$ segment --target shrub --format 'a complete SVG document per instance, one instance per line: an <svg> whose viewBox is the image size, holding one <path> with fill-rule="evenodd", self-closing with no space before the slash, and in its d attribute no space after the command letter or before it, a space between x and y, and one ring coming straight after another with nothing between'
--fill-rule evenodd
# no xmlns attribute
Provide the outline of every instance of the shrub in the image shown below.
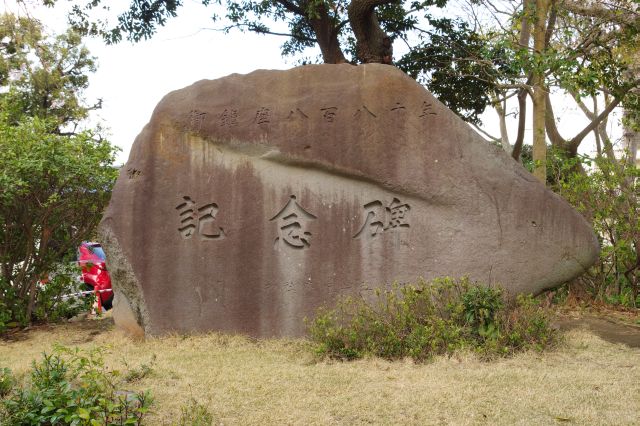
<svg viewBox="0 0 640 426"><path fill-rule="evenodd" d="M564 298L585 300L629 307L640 307L640 214L640 169L627 151L620 159L616 158L610 142L605 141L604 152L593 158L582 155L570 157L561 149L550 147L547 152L547 183L550 189L561 195L589 221L598 237L601 249L599 261L584 274L572 282L566 284L556 295ZM534 167L530 146L524 146L522 154L523 165L532 172Z"/></svg>
<svg viewBox="0 0 640 426"><path fill-rule="evenodd" d="M95 299L93 293L82 297L68 296L86 290L78 278L80 271L76 264L57 264L47 276L46 282L38 282L35 286L36 290L31 315L31 319L39 322L54 321L71 318L82 312L88 312ZM4 296L4 300L0 300L0 334L10 327L28 323L28 319L26 316L28 300L18 297L14 287L10 286L7 281L0 278L0 295Z"/></svg>
<svg viewBox="0 0 640 426"><path fill-rule="evenodd" d="M0 334L2 334L11 323L13 317L12 312L8 303L4 300L0 299ZM0 293L4 287L2 284L2 277L0 277Z"/></svg>
<svg viewBox="0 0 640 426"><path fill-rule="evenodd" d="M500 331L500 336L497 340L501 347L496 348L506 354L512 354L522 350L533 349L541 351L556 344L558 340L557 332L550 324L549 312L542 308L537 300L530 295L518 295L515 301L509 302L506 308L499 311L497 319Z"/></svg>
<svg viewBox="0 0 640 426"><path fill-rule="evenodd" d="M477 335L483 338L492 338L496 337L498 332L497 325L497 315L503 307L502 293L501 289L481 286L473 286L463 294L462 299L466 321Z"/></svg>
<svg viewBox="0 0 640 426"><path fill-rule="evenodd" d="M42 286L37 293L36 301L34 307L33 318L38 321L57 321L63 319L69 319L82 312L88 312L96 297L92 294L81 297L69 296L86 290L83 283L78 278L81 272L79 267L74 263L71 264L60 264L56 266L53 272L49 274L49 278L46 284Z"/></svg>
<svg viewBox="0 0 640 426"><path fill-rule="evenodd" d="M470 283L468 279L441 278L429 282L421 281L417 285L393 286L393 290L377 291L372 301L350 298L339 301L335 309L320 309L316 317L309 324L309 333L317 354L331 358L354 359L369 355L390 359L410 357L418 361L427 360L436 355L453 353L461 349L470 349L487 358L509 355L522 350L531 349L541 350L552 346L557 340L556 332L551 328L547 314L531 297L519 296L515 301L506 301L500 289Z"/></svg>
<svg viewBox="0 0 640 426"><path fill-rule="evenodd" d="M33 363L29 385L12 391L2 401L2 411L0 411L0 424L24 425L39 424L62 425L91 424L108 425L141 424L152 400L148 392L129 392L118 389L120 374L116 371L110 371L105 367L101 351L97 349L85 353L77 349L73 350L59 347L51 354L43 354L42 361Z"/></svg>

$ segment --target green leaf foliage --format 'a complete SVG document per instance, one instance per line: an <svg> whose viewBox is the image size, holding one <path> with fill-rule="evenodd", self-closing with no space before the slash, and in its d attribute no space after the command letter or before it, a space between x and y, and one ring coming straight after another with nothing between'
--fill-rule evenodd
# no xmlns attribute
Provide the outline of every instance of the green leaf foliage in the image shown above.
<svg viewBox="0 0 640 426"><path fill-rule="evenodd" d="M412 358L418 361L427 360L437 355L450 354L463 349L471 350L488 359L500 356L507 356L523 350L532 349L541 350L552 347L558 340L556 333L550 326L548 314L531 297L519 296L514 300L505 300L500 289L470 283L468 279L441 278L429 282L421 281L414 285L394 286L392 290L379 290L370 300L347 298L340 301L334 309L321 309L313 320L309 322L309 335L319 356L349 360L369 356L377 356L388 359Z"/></svg>
<svg viewBox="0 0 640 426"><path fill-rule="evenodd" d="M414 47L397 62L398 67L418 81L422 83L453 111L467 121L480 125L479 116L490 103L489 94L498 81L499 72L507 72L506 62L504 56L505 52L496 47L490 52L486 39L481 37L477 32L469 28L468 24L460 20L442 19L438 20L430 19L431 29L423 35L424 41Z"/></svg>
<svg viewBox="0 0 640 426"><path fill-rule="evenodd" d="M4 394L0 404L0 424L23 425L141 425L152 403L152 397L148 391L134 392L121 390L120 386L124 384L118 371L108 369L104 363L102 350L96 349L86 352L75 349L57 347L52 354L44 354L39 362L33 362L29 382L19 387L13 385L11 391Z"/></svg>
<svg viewBox="0 0 640 426"><path fill-rule="evenodd" d="M554 189L579 210L592 225L598 237L601 248L599 262L580 278L578 282L594 300L635 307L640 305L640 168L625 159L619 160L601 156L594 159L582 156L571 161L557 162L555 185ZM581 168L587 169L586 174Z"/></svg>
<svg viewBox="0 0 640 426"><path fill-rule="evenodd" d="M82 96L89 83L89 74L95 71L95 60L82 43L82 38L78 32L71 30L56 36L47 35L38 21L27 17L19 17L9 14L1 14L0 19L0 79L2 108L8 123L15 124L27 117L37 117L45 120L50 132L74 133L80 121L86 119L90 110L100 107L100 101L90 106L85 104Z"/></svg>

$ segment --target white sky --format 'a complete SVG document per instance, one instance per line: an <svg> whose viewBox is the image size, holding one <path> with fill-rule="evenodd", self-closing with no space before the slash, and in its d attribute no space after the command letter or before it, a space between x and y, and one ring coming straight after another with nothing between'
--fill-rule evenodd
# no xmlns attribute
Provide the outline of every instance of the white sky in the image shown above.
<svg viewBox="0 0 640 426"><path fill-rule="evenodd" d="M90 85L85 94L88 103L93 103L98 98L103 98L103 108L95 114L94 119L99 120L110 130L110 140L123 150L118 157L118 164L126 162L134 139L148 121L155 106L166 93L187 86L198 80L219 78L232 73L247 73L257 69L286 69L294 66L294 58L281 58L280 51L281 37L259 35L234 31L228 34L205 29L219 25L211 21L212 9L203 6L196 0L186 0L177 17L168 21L151 40L135 44L125 41L113 46L106 46L100 39L87 39L86 44L93 55L97 57L98 69L90 78ZM583 114L569 102L559 101L555 107L561 132L566 136L574 136L586 123ZM31 15L42 21L51 32L62 32L66 26L64 7L52 8L36 7L30 9ZM484 129L499 137L496 113L489 109L483 117ZM0 4L0 12L11 12L24 15L24 10L11 0L3 0ZM130 1L116 0L108 3L115 9L123 10ZM609 121L615 133L619 135L619 113ZM585 141L580 148L582 153L593 151L592 143ZM515 136L515 120L510 127L510 133ZM67 3L63 0L59 0L59 7Z"/></svg>

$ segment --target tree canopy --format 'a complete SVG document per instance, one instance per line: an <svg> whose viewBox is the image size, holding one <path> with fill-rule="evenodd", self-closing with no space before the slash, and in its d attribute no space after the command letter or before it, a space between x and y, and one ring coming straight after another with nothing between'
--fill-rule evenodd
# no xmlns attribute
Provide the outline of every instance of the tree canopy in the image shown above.
<svg viewBox="0 0 640 426"><path fill-rule="evenodd" d="M83 44L81 34L71 29L61 35L51 36L45 33L42 26L37 20L26 17L19 17L9 14L0 15L0 87L4 88L0 94L7 121L16 123L26 116L46 119L48 124L58 133L69 133L77 130L79 123L87 117L90 110L100 107L100 99L94 105L87 105L82 95L89 83L89 74L95 71L95 60Z"/></svg>
<svg viewBox="0 0 640 426"><path fill-rule="evenodd" d="M397 40L406 40L408 31L422 31L418 26L420 19L425 17L437 21L429 12L430 7L443 7L448 0L429 0L406 2L394 0L244 0L200 0L203 5L221 5L212 14L212 20L222 22L224 30L236 29L286 37L283 47L283 54L297 53L308 47L318 44L324 63L361 62L391 63L393 52L392 43ZM110 8L101 0L94 0L74 6L70 18L75 27L87 33L100 34L110 43L119 42L125 37L130 40L137 41L150 38L167 20L176 16L183 2L179 0L147 0L130 2L129 8L119 12L116 25L110 25L103 21L91 19L92 12L99 8ZM46 0L44 4L54 4L57 0Z"/></svg>

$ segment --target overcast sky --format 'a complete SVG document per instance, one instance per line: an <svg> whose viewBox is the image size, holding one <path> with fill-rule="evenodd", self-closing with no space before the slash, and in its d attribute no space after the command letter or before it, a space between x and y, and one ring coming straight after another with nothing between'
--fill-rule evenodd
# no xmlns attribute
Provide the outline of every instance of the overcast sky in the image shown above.
<svg viewBox="0 0 640 426"><path fill-rule="evenodd" d="M168 21L151 40L134 44L125 41L108 47L100 39L88 39L86 43L92 54L98 58L98 71L90 77L90 86L86 93L87 103L93 103L98 98L103 98L103 107L94 118L103 122L110 130L110 140L122 149L117 163L125 163L134 139L148 121L155 106L165 94L203 79L215 79L234 73L247 73L257 69L285 69L295 66L295 58L281 58L280 45L283 39L278 37L236 32L226 34L211 30L216 24L211 21L212 9L202 6L199 0L186 0L177 17ZM583 115L568 102L556 104L556 112L560 120L560 128L568 136L576 133L585 124ZM37 7L31 9L31 14L42 21L52 32L60 32L67 28L64 7L49 8ZM497 123L494 111L489 111L482 117L488 131L498 136ZM24 10L16 5L14 1L2 0L0 5L4 10L18 14L24 14ZM115 9L119 3L122 9L130 2L122 0L109 1ZM592 148L590 144L582 143L581 152L589 152ZM618 122L615 118L610 120L613 127ZM67 2L60 0L59 5L64 6Z"/></svg>

